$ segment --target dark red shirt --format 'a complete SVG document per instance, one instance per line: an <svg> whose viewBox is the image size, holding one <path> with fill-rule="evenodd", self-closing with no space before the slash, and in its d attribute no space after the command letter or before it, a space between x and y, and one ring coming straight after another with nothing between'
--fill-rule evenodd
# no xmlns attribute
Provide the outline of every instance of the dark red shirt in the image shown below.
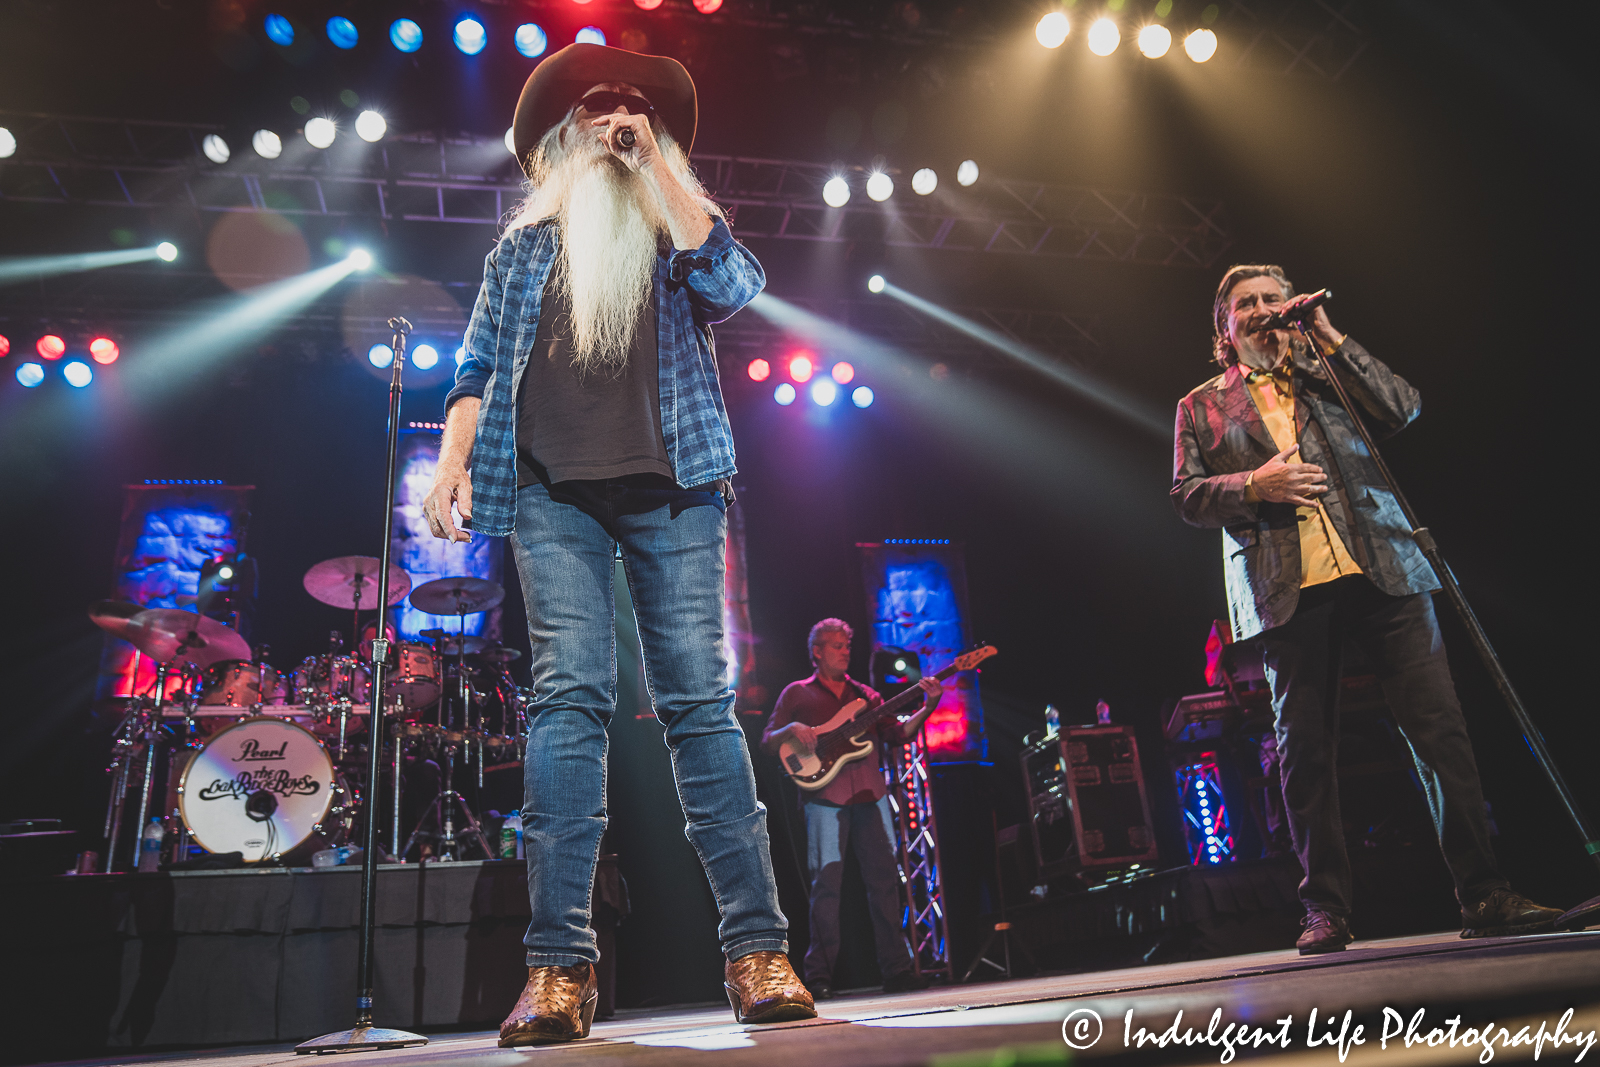
<svg viewBox="0 0 1600 1067"><path fill-rule="evenodd" d="M792 722L818 727L834 717L844 706L857 699L866 699L868 708L882 705L884 699L874 690L846 675L842 699L834 694L816 673L808 678L789 684L782 692L766 727L766 737ZM815 792L802 791L802 800L817 801L839 805L878 802L886 793L884 778L877 759L865 758L847 764L827 786ZM906 740L893 721L879 724L878 738L893 744Z"/></svg>

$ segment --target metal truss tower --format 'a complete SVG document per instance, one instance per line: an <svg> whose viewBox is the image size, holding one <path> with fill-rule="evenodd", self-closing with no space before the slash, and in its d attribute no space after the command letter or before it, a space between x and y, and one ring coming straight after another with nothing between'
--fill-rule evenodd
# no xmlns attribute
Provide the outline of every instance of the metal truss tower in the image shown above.
<svg viewBox="0 0 1600 1067"><path fill-rule="evenodd" d="M896 822L899 869L905 895L903 909L903 930L912 952L914 973L955 980L950 958L942 870L927 753L920 731L917 738L902 745L887 746L890 756L884 773Z"/></svg>

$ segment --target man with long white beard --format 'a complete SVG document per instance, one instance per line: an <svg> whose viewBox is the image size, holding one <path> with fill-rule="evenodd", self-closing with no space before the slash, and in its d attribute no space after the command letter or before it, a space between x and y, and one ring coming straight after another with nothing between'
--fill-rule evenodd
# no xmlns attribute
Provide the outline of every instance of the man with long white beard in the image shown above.
<svg viewBox="0 0 1600 1067"><path fill-rule="evenodd" d="M814 1017L813 1000L788 963L785 918L779 908L765 820L726 673L723 626L725 514L735 458L709 331L748 302L765 285L762 267L733 237L686 163L698 116L694 83L676 60L577 43L544 60L527 81L517 107L513 138L533 191L487 261L455 387L448 396L440 462L425 508L435 537L468 539L463 528L511 537L529 620L533 679L522 810L532 919L525 940L530 978L500 1033L501 1047L554 1043L588 1036L597 1001L595 936L588 923L593 875L604 829L606 732L616 701L612 560L619 550L637 616L648 686L671 758L687 828L718 903L727 995L740 1023Z"/></svg>

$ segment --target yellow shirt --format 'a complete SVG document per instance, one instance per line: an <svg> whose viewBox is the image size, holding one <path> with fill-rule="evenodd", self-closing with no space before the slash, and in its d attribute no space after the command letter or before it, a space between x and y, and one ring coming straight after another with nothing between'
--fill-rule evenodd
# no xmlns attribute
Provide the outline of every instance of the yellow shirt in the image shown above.
<svg viewBox="0 0 1600 1067"><path fill-rule="evenodd" d="M1302 588L1328 582L1344 576L1362 573L1361 569L1350 555L1320 500L1315 507L1297 507L1302 569ZM1278 449L1282 450L1297 442L1295 405L1289 368L1282 368L1278 373L1248 371L1241 366L1253 401ZM1256 497L1252 486L1247 495ZM1291 461L1304 461L1291 456Z"/></svg>

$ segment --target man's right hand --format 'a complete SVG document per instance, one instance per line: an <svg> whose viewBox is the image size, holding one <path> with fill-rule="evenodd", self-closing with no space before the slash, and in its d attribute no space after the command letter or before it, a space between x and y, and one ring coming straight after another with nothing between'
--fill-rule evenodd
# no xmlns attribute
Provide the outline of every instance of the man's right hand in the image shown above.
<svg viewBox="0 0 1600 1067"><path fill-rule="evenodd" d="M1313 464L1284 462L1287 457L1297 452L1300 446L1296 444L1279 453L1255 471L1250 480L1250 486L1260 500L1275 503L1289 503L1299 506L1315 507L1317 503L1316 497L1328 492L1325 472L1321 467Z"/></svg>
<svg viewBox="0 0 1600 1067"><path fill-rule="evenodd" d="M453 502L465 522L472 519L472 491L470 477L465 467L442 464L436 469L434 482L424 502L424 512L433 536L454 542L471 540L471 532L457 528L452 518L451 507Z"/></svg>
<svg viewBox="0 0 1600 1067"><path fill-rule="evenodd" d="M799 722L791 722L786 728L791 742L807 752L814 752L816 745L816 734L813 727Z"/></svg>

